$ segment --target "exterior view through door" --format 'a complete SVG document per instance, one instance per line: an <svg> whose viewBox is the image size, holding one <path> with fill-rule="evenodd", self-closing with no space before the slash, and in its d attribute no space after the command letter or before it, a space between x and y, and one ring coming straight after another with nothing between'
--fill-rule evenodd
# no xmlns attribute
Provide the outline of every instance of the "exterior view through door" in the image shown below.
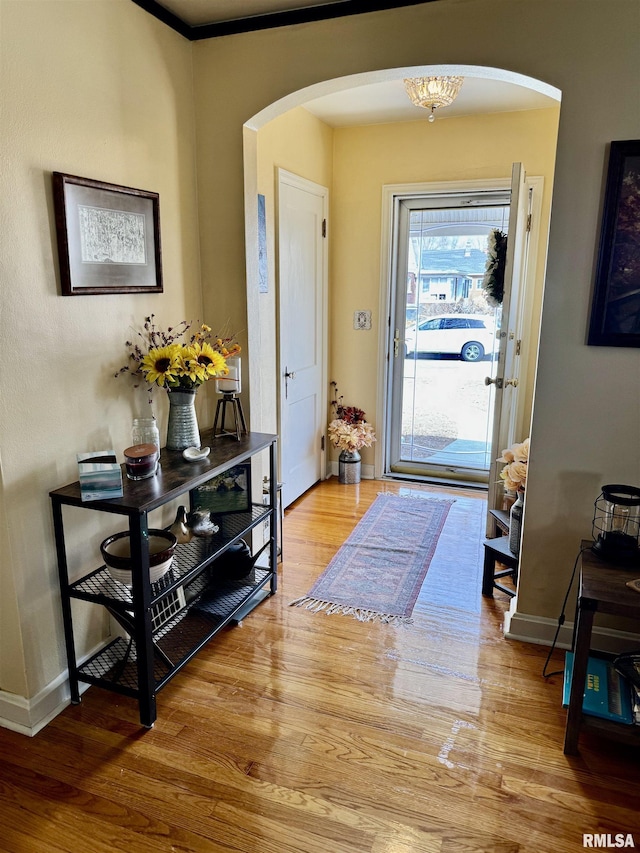
<svg viewBox="0 0 640 853"><path fill-rule="evenodd" d="M395 304L392 312L393 362L390 378L387 469L389 473L435 477L455 481L487 483L492 460L492 434L494 422L494 385L498 364L501 306L487 298L483 285L492 231L509 231L510 189L434 194L397 199L394 242L396 259Z"/></svg>

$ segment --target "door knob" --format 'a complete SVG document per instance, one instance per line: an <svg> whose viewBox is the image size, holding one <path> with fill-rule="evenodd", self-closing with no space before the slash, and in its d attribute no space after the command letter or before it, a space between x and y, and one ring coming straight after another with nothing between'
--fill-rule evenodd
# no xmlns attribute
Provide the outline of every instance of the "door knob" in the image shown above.
<svg viewBox="0 0 640 853"><path fill-rule="evenodd" d="M288 399L288 379L295 379L295 371L288 371L288 367L285 367L285 371L284 375L285 379L285 399Z"/></svg>
<svg viewBox="0 0 640 853"><path fill-rule="evenodd" d="M485 377L484 382L485 386L490 386L491 384L495 384L497 388L503 389L503 377L497 377L493 378L489 377Z"/></svg>

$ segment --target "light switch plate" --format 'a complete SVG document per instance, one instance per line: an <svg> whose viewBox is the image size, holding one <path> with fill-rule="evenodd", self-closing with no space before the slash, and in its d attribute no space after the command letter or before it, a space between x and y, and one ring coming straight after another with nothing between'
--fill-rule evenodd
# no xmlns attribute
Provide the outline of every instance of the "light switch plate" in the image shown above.
<svg viewBox="0 0 640 853"><path fill-rule="evenodd" d="M360 310L354 312L354 319L353 328L356 330L370 330L372 321L371 318L371 310Z"/></svg>

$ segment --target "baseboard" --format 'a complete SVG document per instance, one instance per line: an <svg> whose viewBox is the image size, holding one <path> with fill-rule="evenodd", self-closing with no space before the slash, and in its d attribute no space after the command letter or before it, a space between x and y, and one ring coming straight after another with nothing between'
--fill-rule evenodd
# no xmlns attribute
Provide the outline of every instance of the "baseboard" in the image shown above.
<svg viewBox="0 0 640 853"><path fill-rule="evenodd" d="M6 728L28 736L33 737L70 704L70 693L68 675L66 668L60 675L31 699L20 696L4 691L0 691L0 727ZM102 644L82 659L86 660L101 648ZM84 693L90 684L80 684L80 692Z"/></svg>
<svg viewBox="0 0 640 853"><path fill-rule="evenodd" d="M513 598L510 609L505 613L504 624L504 635L507 639L548 646L552 645L559 620L525 614L517 611L517 599ZM617 654L635 648L640 648L640 635L615 629L595 626L592 633L591 647L595 650L613 654ZM573 622L566 621L560 628L556 645L559 649L571 649L574 627Z"/></svg>
<svg viewBox="0 0 640 853"><path fill-rule="evenodd" d="M70 703L68 680L65 673L64 683L49 686L32 699L28 699L0 690L0 726L28 736L34 736Z"/></svg>

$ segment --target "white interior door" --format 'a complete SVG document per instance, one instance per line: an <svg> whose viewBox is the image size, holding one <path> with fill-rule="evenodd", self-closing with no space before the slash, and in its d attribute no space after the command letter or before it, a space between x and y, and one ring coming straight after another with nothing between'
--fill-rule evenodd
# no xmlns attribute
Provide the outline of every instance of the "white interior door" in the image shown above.
<svg viewBox="0 0 640 853"><path fill-rule="evenodd" d="M278 170L278 239L279 297L280 455L283 505L287 506L323 477L325 466L324 438L326 419L326 360L327 250L326 228L328 189L283 170Z"/></svg>
<svg viewBox="0 0 640 853"><path fill-rule="evenodd" d="M526 175L521 163L513 163L511 197L507 247L504 294L500 327L498 367L496 374L491 380L494 384L495 394L492 440L492 457L489 481L488 508L500 508L504 487L498 475L503 464L496 461L503 449L509 447L515 440L526 436L515 436L523 332L522 311L529 242L529 215L531 196L526 185ZM487 516L487 534L491 534L493 527L492 519Z"/></svg>

